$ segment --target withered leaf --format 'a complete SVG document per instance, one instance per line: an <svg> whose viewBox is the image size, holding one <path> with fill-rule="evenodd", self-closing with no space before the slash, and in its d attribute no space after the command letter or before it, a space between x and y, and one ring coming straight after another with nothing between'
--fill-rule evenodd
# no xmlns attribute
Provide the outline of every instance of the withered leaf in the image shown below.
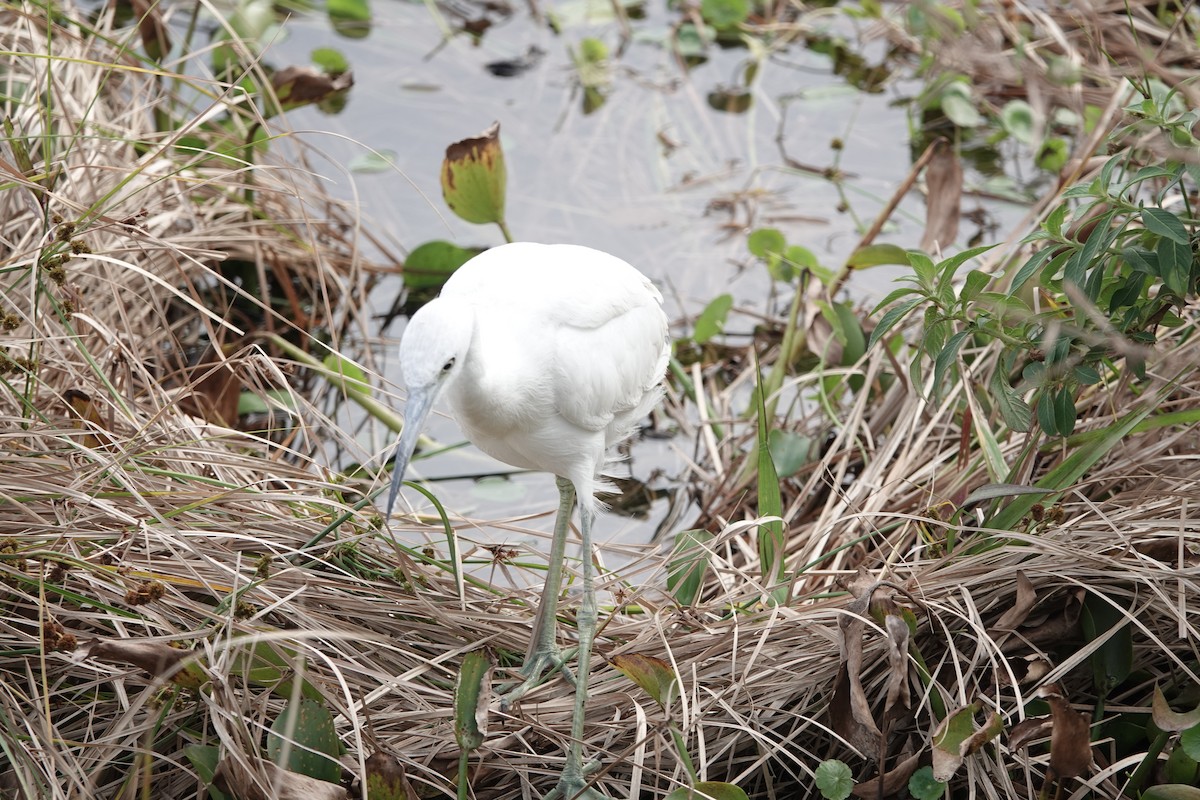
<svg viewBox="0 0 1200 800"><path fill-rule="evenodd" d="M1009 732L1008 739L1008 748L1013 751L1025 748L1032 742L1046 737L1050 734L1052 727L1052 721L1050 717L1036 717L1023 720L1012 727Z"/></svg>
<svg viewBox="0 0 1200 800"><path fill-rule="evenodd" d="M380 800L417 800L418 796L407 779L406 773L399 759L387 752L379 750L366 759L365 764L367 791L368 796Z"/></svg>
<svg viewBox="0 0 1200 800"><path fill-rule="evenodd" d="M93 640L82 645L84 656L101 661L129 664L140 668L153 677L165 678L182 687L196 689L208 680L203 668L196 662L182 663L193 655L190 651L171 647L168 643L160 641L118 640Z"/></svg>
<svg viewBox="0 0 1200 800"><path fill-rule="evenodd" d="M832 729L868 757L875 757L882 746L882 734L873 717L862 682L863 638L866 623L863 615L867 613L871 595L868 591L851 603L839 619L839 646L841 661L835 680L835 685L829 708L830 724Z"/></svg>
<svg viewBox="0 0 1200 800"><path fill-rule="evenodd" d="M1178 732L1186 730L1200 724L1200 706L1190 712L1176 712L1171 709L1159 686L1155 685L1152 704L1152 717L1155 724L1160 730L1168 732Z"/></svg>
<svg viewBox="0 0 1200 800"><path fill-rule="evenodd" d="M277 71L272 77L272 85L280 102L288 107L321 102L334 93L345 91L352 87L354 82L353 74L349 71L334 75L328 74L310 67L293 65Z"/></svg>
<svg viewBox="0 0 1200 800"><path fill-rule="evenodd" d="M852 788L852 794L865 800L875 800L882 797L891 797L899 794L907 785L909 780L919 765L921 753L917 752L906 757L882 775L857 784Z"/></svg>
<svg viewBox="0 0 1200 800"><path fill-rule="evenodd" d="M947 249L955 240L958 230L963 180L963 171L957 155L949 142L942 140L936 144L934 153L926 169L927 203L927 213L926 224L920 247L927 252L932 252L936 249Z"/></svg>
<svg viewBox="0 0 1200 800"><path fill-rule="evenodd" d="M981 703L976 701L951 714L941 721L933 733L932 769L934 778L942 782L949 782L967 755L971 755L992 739L999 735L1003 729L1003 721L998 713L992 712L984 726L976 729L974 717L981 709Z"/></svg>
<svg viewBox="0 0 1200 800"><path fill-rule="evenodd" d="M1016 576L1016 598L1013 606L1006 611L993 625L988 633L994 637L998 633L1016 630L1027 618L1030 612L1036 603L1036 592L1031 582L1023 570L1018 570Z"/></svg>
<svg viewBox="0 0 1200 800"><path fill-rule="evenodd" d="M147 55L155 61L161 60L163 56L170 52L172 45L161 11L162 4L148 0L131 0L131 6L133 13L138 19L137 28Z"/></svg>
<svg viewBox="0 0 1200 800"><path fill-rule="evenodd" d="M884 711L885 717L893 719L907 712L910 706L909 669L908 651L911 632L907 621L900 614L888 614L885 618L885 627L888 633L888 651L889 673Z"/></svg>
<svg viewBox="0 0 1200 800"><path fill-rule="evenodd" d="M250 762L225 757L219 764L213 776L212 785L223 793L234 796L240 800L348 800L348 792L341 786L282 769L269 761L256 759Z"/></svg>
<svg viewBox="0 0 1200 800"><path fill-rule="evenodd" d="M1087 772L1092 762L1089 721L1084 715L1070 708L1065 698L1058 694L1052 694L1045 697L1051 708L1052 727L1051 736L1051 748L1048 774L1056 780L1062 780L1077 777Z"/></svg>

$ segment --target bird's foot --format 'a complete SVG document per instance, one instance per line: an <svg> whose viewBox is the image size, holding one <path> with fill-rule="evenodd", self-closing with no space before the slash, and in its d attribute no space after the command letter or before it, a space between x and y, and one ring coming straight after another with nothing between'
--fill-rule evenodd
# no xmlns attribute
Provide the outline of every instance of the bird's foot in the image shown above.
<svg viewBox="0 0 1200 800"><path fill-rule="evenodd" d="M607 796L589 784L585 776L599 769L599 762L593 761L582 767L567 765L554 789L544 796L544 800L610 800Z"/></svg>
<svg viewBox="0 0 1200 800"><path fill-rule="evenodd" d="M567 661L574 653L574 649L563 651L556 649L550 649L544 652L539 651L532 654L518 672L525 680L503 692L500 697L501 709L507 709L531 690L542 684L555 671L559 671L572 687L576 686L575 676L567 665Z"/></svg>

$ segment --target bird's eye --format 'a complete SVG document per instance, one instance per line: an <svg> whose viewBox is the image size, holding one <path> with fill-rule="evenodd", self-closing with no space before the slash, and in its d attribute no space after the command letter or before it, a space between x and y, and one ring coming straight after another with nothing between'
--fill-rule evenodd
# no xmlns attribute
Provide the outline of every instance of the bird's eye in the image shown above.
<svg viewBox="0 0 1200 800"><path fill-rule="evenodd" d="M443 365L442 369L443 373L448 373L453 367L455 363L455 358L451 358Z"/></svg>

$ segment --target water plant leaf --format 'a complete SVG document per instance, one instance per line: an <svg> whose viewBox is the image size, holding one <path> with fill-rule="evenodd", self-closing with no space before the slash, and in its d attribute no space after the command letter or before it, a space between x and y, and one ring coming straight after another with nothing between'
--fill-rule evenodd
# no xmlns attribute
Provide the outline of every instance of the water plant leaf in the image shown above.
<svg viewBox="0 0 1200 800"><path fill-rule="evenodd" d="M985 121L975 105L970 86L962 81L956 81L947 85L943 90L940 97L940 109L955 125L965 128L980 126Z"/></svg>
<svg viewBox="0 0 1200 800"><path fill-rule="evenodd" d="M668 590L679 604L685 606L692 606L699 597L711 559L710 544L715 537L711 532L700 529L682 531L676 534L672 555L668 562L667 583Z"/></svg>
<svg viewBox="0 0 1200 800"><path fill-rule="evenodd" d="M435 240L420 245L412 250L404 261L403 279L406 286L411 289L432 289L442 286L452 273L469 260L483 251L483 248L464 248L447 241Z"/></svg>
<svg viewBox="0 0 1200 800"><path fill-rule="evenodd" d="M613 656L610 660L611 665L633 681L646 692L664 711L669 708L677 692L678 684L676 673L667 662L656 657L637 653L627 653Z"/></svg>
<svg viewBox="0 0 1200 800"><path fill-rule="evenodd" d="M505 227L506 167L499 137L500 126L497 121L479 135L453 143L447 148L441 171L441 185L446 203L461 219L477 224L495 223Z"/></svg>
<svg viewBox="0 0 1200 800"><path fill-rule="evenodd" d="M1016 99L1007 103L1001 110L1000 119L1002 126L1009 135L1021 142L1028 145L1032 145L1035 137L1035 113L1033 108L1027 101Z"/></svg>
<svg viewBox="0 0 1200 800"><path fill-rule="evenodd" d="M293 108L308 104L320 103L336 93L346 91L353 86L353 73L344 71L335 75L319 71L311 67L293 65L276 71L272 76L272 85L279 101L286 108Z"/></svg>
<svg viewBox="0 0 1200 800"><path fill-rule="evenodd" d="M367 174L385 172L394 170L397 157L395 150L382 150L359 154L351 159L348 166L351 171L358 174Z"/></svg>
<svg viewBox="0 0 1200 800"><path fill-rule="evenodd" d="M454 733L457 744L466 753L479 748L486 737L488 708L492 672L495 666L488 650L481 649L469 652L464 657L457 676L454 695Z"/></svg>
<svg viewBox="0 0 1200 800"><path fill-rule="evenodd" d="M1171 709L1159 686L1155 685L1152 703L1152 717L1155 724L1160 730L1170 732L1180 732L1200 725L1200 706L1189 712L1176 712Z"/></svg>
<svg viewBox="0 0 1200 800"><path fill-rule="evenodd" d="M723 332L728 315L733 305L733 298L731 294L722 294L711 300L695 321L692 339L698 344L704 344Z"/></svg>
<svg viewBox="0 0 1200 800"><path fill-rule="evenodd" d="M325 705L308 697L299 697L289 702L282 713L274 721L267 736L266 747L267 755L274 764L288 771L335 784L341 780L340 745L331 713Z"/></svg>
<svg viewBox="0 0 1200 800"><path fill-rule="evenodd" d="M349 38L364 38L371 32L372 12L368 0L327 0L326 9L332 27L340 34Z"/></svg>
<svg viewBox="0 0 1200 800"><path fill-rule="evenodd" d="M814 771L814 779L817 786L825 800L844 800L849 797L854 786L853 775L849 766L839 759L828 759L821 762Z"/></svg>
<svg viewBox="0 0 1200 800"><path fill-rule="evenodd" d="M748 18L750 11L750 5L748 0L701 0L700 12L703 20L718 30L732 28L742 23Z"/></svg>
<svg viewBox="0 0 1200 800"><path fill-rule="evenodd" d="M313 50L310 55L310 60L326 73L332 75L339 75L350 70L349 62L342 52L334 48L326 47L320 47Z"/></svg>
<svg viewBox="0 0 1200 800"><path fill-rule="evenodd" d="M975 752L989 741L999 735L1003 729L1003 720L997 712L991 712L984 726L977 728L974 717L983 708L978 700L945 717L939 724L932 735L932 775L937 781L946 782L955 774L965 758Z"/></svg>
<svg viewBox="0 0 1200 800"><path fill-rule="evenodd" d="M667 795L663 800L748 800L746 793L736 785L728 783L703 781L688 787L680 787Z"/></svg>

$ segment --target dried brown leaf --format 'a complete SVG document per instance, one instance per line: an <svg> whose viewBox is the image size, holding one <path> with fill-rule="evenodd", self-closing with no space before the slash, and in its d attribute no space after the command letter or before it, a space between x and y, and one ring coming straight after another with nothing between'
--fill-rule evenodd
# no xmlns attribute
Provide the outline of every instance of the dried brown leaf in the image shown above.
<svg viewBox="0 0 1200 800"><path fill-rule="evenodd" d="M347 90L352 87L354 82L352 73L348 72L332 75L317 70L311 67L293 65L277 71L272 77L272 84L280 102L290 106L313 103L319 103L335 93Z"/></svg>
<svg viewBox="0 0 1200 800"><path fill-rule="evenodd" d="M1171 709L1160 688L1155 685L1152 704L1152 717L1155 724L1160 730L1168 732L1181 732L1200 724L1200 706L1189 712L1176 712Z"/></svg>
<svg viewBox="0 0 1200 800"><path fill-rule="evenodd" d="M1008 746L1010 750L1015 751L1027 747L1031 742L1047 737L1052 729L1052 721L1050 717L1037 717L1023 720L1012 727L1009 732L1008 739Z"/></svg>
<svg viewBox="0 0 1200 800"><path fill-rule="evenodd" d="M943 140L938 143L925 172L927 191L927 213L926 224L920 247L927 252L949 248L957 236L963 180L963 171L957 155L950 143Z"/></svg>
<svg viewBox="0 0 1200 800"><path fill-rule="evenodd" d="M919 765L921 753L917 752L906 757L881 776L856 784L851 791L854 796L869 800L875 800L881 797L889 797L897 795L907 786L909 780Z"/></svg>
<svg viewBox="0 0 1200 800"><path fill-rule="evenodd" d="M168 643L160 641L118 640L92 640L81 645L83 656L101 661L129 664L140 668L153 677L166 678L179 685L189 688L197 688L208 679L203 670L196 662L182 663L193 655L190 651L171 647Z"/></svg>
<svg viewBox="0 0 1200 800"><path fill-rule="evenodd" d="M900 614L888 614L885 618L885 627L888 633L888 651L889 673L884 711L885 718L893 719L907 712L910 707L909 668L908 650L911 631L907 621Z"/></svg>
<svg viewBox="0 0 1200 800"><path fill-rule="evenodd" d="M1031 582L1023 570L1018 570L1016 574L1016 596L1014 604L994 623L989 632L994 638L997 633L1014 631L1024 623L1037 600L1036 592Z"/></svg>
<svg viewBox="0 0 1200 800"><path fill-rule="evenodd" d="M250 763L226 757L219 763L213 776L212 785L219 790L242 800L348 800L348 794L344 787L283 769L268 761L256 760Z"/></svg>

